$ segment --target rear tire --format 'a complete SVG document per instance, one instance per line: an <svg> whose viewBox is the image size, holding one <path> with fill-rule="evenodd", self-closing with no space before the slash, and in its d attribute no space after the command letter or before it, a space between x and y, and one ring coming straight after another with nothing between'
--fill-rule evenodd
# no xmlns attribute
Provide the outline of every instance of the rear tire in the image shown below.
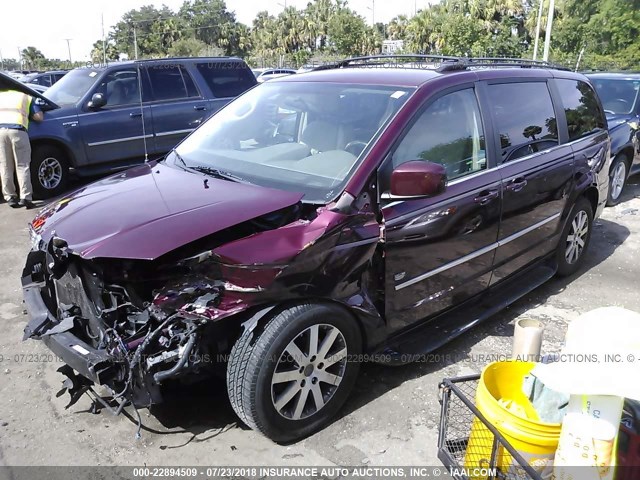
<svg viewBox="0 0 640 480"><path fill-rule="evenodd" d="M326 425L345 402L356 380L359 364L350 359L362 351L362 341L357 321L339 307L327 304L305 304L285 309L270 320L259 334L247 330L238 340L232 349L227 369L227 388L230 401L234 410L245 424L277 442L289 442L306 437Z"/></svg>
<svg viewBox="0 0 640 480"><path fill-rule="evenodd" d="M618 154L614 159L610 168L609 181L609 191L606 206L615 206L620 202L624 188L625 187L628 174L628 162L626 156L622 154Z"/></svg>
<svg viewBox="0 0 640 480"><path fill-rule="evenodd" d="M45 199L59 195L65 191L69 180L69 162L62 150L57 147L50 145L38 145L33 148L32 153L32 158L30 166L32 184L35 196L40 199Z"/></svg>
<svg viewBox="0 0 640 480"><path fill-rule="evenodd" d="M573 274L582 266L590 241L592 229L593 217L592 207L589 201L583 197L579 197L569 215L558 244L556 257L558 266L558 276L567 276Z"/></svg>

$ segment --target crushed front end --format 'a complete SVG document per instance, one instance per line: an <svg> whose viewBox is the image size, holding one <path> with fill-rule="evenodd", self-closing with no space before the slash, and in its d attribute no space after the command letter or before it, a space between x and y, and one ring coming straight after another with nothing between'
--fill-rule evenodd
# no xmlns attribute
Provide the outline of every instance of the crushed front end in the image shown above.
<svg viewBox="0 0 640 480"><path fill-rule="evenodd" d="M211 368L215 353L202 350L205 344L208 349L215 348L216 342L199 342L211 317L203 313L218 305L224 286L222 282L197 273L197 267L178 262L170 267L159 267L151 262L110 259L86 260L73 253L63 239L54 237L29 253L22 277L24 299L30 319L23 337L39 339L69 366L59 370L69 377L66 385L72 398L69 406L94 384L106 386L117 403L132 402L137 408L161 402L160 384L166 380L201 373L202 368Z"/></svg>

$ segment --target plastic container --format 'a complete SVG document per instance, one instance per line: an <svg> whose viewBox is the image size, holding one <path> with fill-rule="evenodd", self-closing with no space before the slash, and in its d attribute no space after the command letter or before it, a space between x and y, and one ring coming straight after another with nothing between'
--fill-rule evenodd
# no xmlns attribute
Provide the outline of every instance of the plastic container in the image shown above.
<svg viewBox="0 0 640 480"><path fill-rule="evenodd" d="M566 415L563 421L561 436L555 459L554 474L558 480L613 480L615 471L615 441L619 429L624 399L615 396L593 395L571 395Z"/></svg>
<svg viewBox="0 0 640 480"><path fill-rule="evenodd" d="M544 324L537 320L530 318L522 318L516 322L514 330L514 336L512 354L512 359L519 360L523 360L535 362L540 358L543 332L544 332Z"/></svg>
<svg viewBox="0 0 640 480"><path fill-rule="evenodd" d="M504 438L543 479L551 478L553 471L553 460L560 437L561 423L547 423L539 421L531 403L521 390L524 378L533 369L534 363L530 362L508 361L491 363L482 372L476 395L476 405L479 410ZM482 422L474 420L470 434L465 462L465 466L471 470L486 467L492 455L492 450L483 439L490 433ZM512 465L513 459L507 452L499 451L497 457L500 470L508 472L518 465ZM487 477L472 477L479 480Z"/></svg>

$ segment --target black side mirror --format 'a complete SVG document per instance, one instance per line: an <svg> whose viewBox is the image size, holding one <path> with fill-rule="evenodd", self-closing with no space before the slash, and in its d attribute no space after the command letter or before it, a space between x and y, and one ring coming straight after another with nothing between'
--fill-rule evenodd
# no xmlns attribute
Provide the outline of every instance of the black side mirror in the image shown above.
<svg viewBox="0 0 640 480"><path fill-rule="evenodd" d="M87 106L90 108L95 109L101 108L107 104L107 103L106 99L102 93L95 93L92 97Z"/></svg>

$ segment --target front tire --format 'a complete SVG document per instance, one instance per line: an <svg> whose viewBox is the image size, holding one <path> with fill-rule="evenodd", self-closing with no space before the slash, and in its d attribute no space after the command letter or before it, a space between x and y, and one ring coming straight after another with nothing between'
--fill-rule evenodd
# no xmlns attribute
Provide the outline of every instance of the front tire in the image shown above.
<svg viewBox="0 0 640 480"><path fill-rule="evenodd" d="M232 349L227 369L227 390L232 407L245 424L277 442L289 442L303 438L320 429L329 422L346 400L356 380L359 364L349 359L361 352L362 346L360 331L355 319L339 307L327 304L304 304L283 310L267 323L261 333L246 331L238 340Z"/></svg>
<svg viewBox="0 0 640 480"><path fill-rule="evenodd" d="M41 199L51 198L64 192L67 186L69 178L69 163L65 155L59 148L49 145L38 145L33 148L32 155L32 160L30 165L32 185L36 196Z"/></svg>
<svg viewBox="0 0 640 480"><path fill-rule="evenodd" d="M616 156L610 168L609 183L609 191L606 206L615 206L620 202L627 178L628 170L628 165L626 157L621 154Z"/></svg>
<svg viewBox="0 0 640 480"><path fill-rule="evenodd" d="M573 274L582 266L590 241L592 229L593 217L592 207L589 201L585 197L580 197L575 204L570 213L565 226L561 235L556 254L559 276L567 276Z"/></svg>

